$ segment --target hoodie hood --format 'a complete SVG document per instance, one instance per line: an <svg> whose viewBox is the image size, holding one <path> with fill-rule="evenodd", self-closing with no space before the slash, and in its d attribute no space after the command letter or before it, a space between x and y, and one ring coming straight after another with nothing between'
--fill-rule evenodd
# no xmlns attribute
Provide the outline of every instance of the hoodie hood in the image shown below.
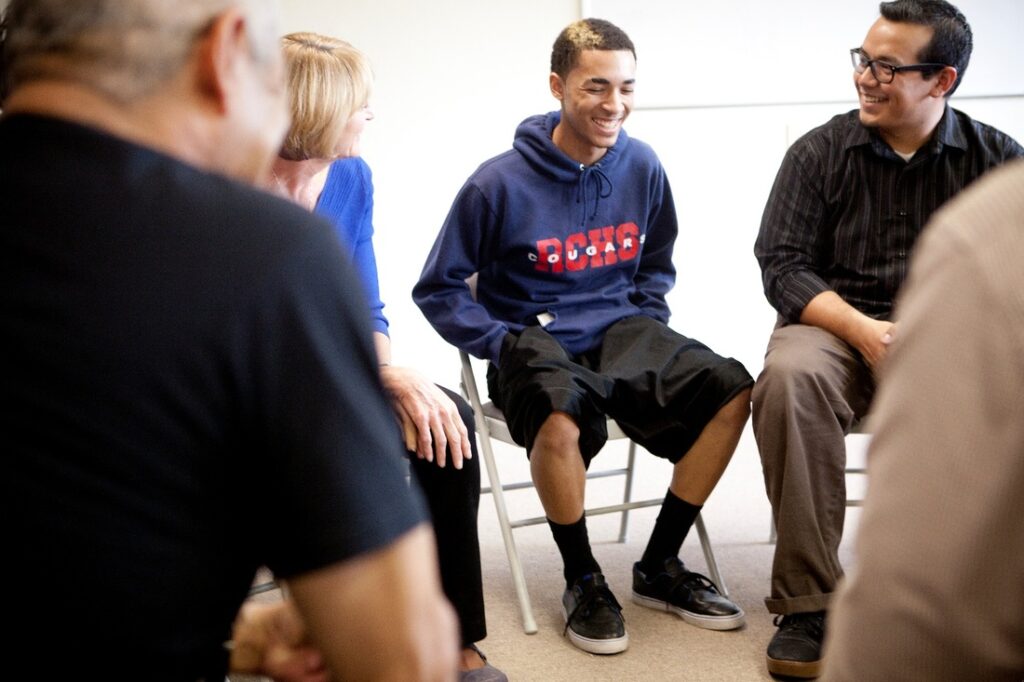
<svg viewBox="0 0 1024 682"><path fill-rule="evenodd" d="M572 159L554 144L552 136L561 119L561 114L558 110L549 113L529 117L520 123L516 130L513 144L513 148L523 156L531 166L538 172L560 182L578 182L581 171L587 168L607 168L616 163L629 141L626 131L621 129L615 145L594 165L587 167Z"/></svg>
<svg viewBox="0 0 1024 682"><path fill-rule="evenodd" d="M553 132L562 118L559 110L546 114L531 116L520 123L515 132L513 147L537 173L558 182L576 184L576 203L580 205L580 225L597 214L602 200L610 197L614 189L608 173L618 161L630 141L625 130L621 130L614 146L595 164L586 166L569 157L553 141Z"/></svg>

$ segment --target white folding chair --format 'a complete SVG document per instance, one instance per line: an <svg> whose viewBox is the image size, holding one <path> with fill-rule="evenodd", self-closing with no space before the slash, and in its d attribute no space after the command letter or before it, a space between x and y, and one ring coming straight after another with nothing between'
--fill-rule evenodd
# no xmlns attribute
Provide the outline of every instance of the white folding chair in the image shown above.
<svg viewBox="0 0 1024 682"><path fill-rule="evenodd" d="M511 574L522 617L524 631L528 634L537 633L537 628L521 562L518 555L512 531L517 528L547 523L545 516L510 520L505 502L504 492L534 487L532 481L501 484L492 447L492 439L509 444L514 444L503 415L491 402L483 403L478 391L471 358L464 352L460 351L462 367L462 392L473 408L480 449L491 486L481 491L492 495L510 567ZM611 513L622 513L618 542L626 542L629 511L633 509L661 505L663 498L632 501L632 490L636 444L630 440L627 463L623 468L587 472L588 479L622 475L625 481L623 503L586 509L585 514L589 516ZM724 596L728 596L727 588L721 576L702 518L698 515L695 524L710 576ZM609 440L628 438L618 425L610 418L607 424Z"/></svg>

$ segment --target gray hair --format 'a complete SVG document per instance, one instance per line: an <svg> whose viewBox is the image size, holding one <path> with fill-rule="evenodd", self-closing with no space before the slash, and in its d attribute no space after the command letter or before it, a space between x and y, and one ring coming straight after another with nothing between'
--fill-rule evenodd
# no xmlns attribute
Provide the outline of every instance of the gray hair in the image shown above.
<svg viewBox="0 0 1024 682"><path fill-rule="evenodd" d="M276 0L71 0L11 0L3 15L6 32L3 47L3 67L8 90L34 80L60 78L85 84L120 102L131 102L150 93L177 73L189 59L196 40L222 12L232 7L239 7L249 22L250 47L256 59L266 62L278 49L278 16Z"/></svg>

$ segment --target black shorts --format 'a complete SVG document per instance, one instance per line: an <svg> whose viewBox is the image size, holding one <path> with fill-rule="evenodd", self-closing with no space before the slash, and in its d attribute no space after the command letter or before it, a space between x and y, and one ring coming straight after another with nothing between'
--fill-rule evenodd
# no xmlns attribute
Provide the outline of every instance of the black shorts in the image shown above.
<svg viewBox="0 0 1024 682"><path fill-rule="evenodd" d="M499 368L490 367L487 376L490 397L505 414L513 440L530 451L537 433L552 411L569 413L580 428L580 449L586 466L607 441L606 417L612 417L631 439L652 453L676 463L687 453L709 421L735 396L754 382L740 361L719 356L702 343L679 334L662 323L643 315L620 320L607 330L601 346L578 357L570 357L559 343L541 327L528 327L518 335L508 334L503 343Z"/></svg>

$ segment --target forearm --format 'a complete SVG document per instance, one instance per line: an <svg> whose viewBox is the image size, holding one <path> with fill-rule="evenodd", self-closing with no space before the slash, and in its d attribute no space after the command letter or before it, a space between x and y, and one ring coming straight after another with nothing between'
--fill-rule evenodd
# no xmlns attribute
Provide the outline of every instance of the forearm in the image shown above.
<svg viewBox="0 0 1024 682"><path fill-rule="evenodd" d="M373 334L374 347L376 352L379 364L383 366L391 364L392 357L391 354L391 345L389 336L380 332L375 331Z"/></svg>
<svg viewBox="0 0 1024 682"><path fill-rule="evenodd" d="M497 362L502 341L510 329L507 325L491 316L485 308L474 301L467 287L429 288L422 280L414 291L414 300L437 333L448 343L477 357Z"/></svg>
<svg viewBox="0 0 1024 682"><path fill-rule="evenodd" d="M493 241L501 229L495 220L495 214L471 178L460 192L425 263L419 280L413 289L412 298L438 334L449 343L476 356L496 361L501 342L509 327L476 301L475 289L477 276L492 262L503 260Z"/></svg>
<svg viewBox="0 0 1024 682"><path fill-rule="evenodd" d="M249 601L244 604L235 620L230 647L230 672L265 676L281 682L326 682L328 676L320 653L308 643L304 625L293 604L288 601L272 603Z"/></svg>
<svg viewBox="0 0 1024 682"><path fill-rule="evenodd" d="M830 290L821 293L814 297L804 308L800 315L800 323L820 327L855 346L854 340L858 338L865 323L872 320L844 300L834 291Z"/></svg>
<svg viewBox="0 0 1024 682"><path fill-rule="evenodd" d="M457 662L458 643L456 622L451 608L441 592L433 534L429 526L423 523L385 548L288 581L292 595L334 678L372 681L449 680L454 678Z"/></svg>
<svg viewBox="0 0 1024 682"><path fill-rule="evenodd" d="M641 248L640 264L634 277L634 289L633 302L641 308L646 315L663 322L667 323L670 312L665 297L675 284L676 272L673 257L675 244L678 233L678 224L668 182L664 178L663 185L663 201L657 211L651 216L648 229Z"/></svg>
<svg viewBox="0 0 1024 682"><path fill-rule="evenodd" d="M800 316L800 323L816 326L830 332L847 343L860 352L866 362L873 368L884 358L888 346L893 339L894 325L888 321L876 320L866 315L843 300L836 292L829 290L816 295L804 308Z"/></svg>
<svg viewBox="0 0 1024 682"><path fill-rule="evenodd" d="M670 264L668 267L653 267L642 269L636 274L633 281L634 289L630 299L636 305L647 315L662 322L667 323L670 315L670 310L665 297L675 282L675 273Z"/></svg>

